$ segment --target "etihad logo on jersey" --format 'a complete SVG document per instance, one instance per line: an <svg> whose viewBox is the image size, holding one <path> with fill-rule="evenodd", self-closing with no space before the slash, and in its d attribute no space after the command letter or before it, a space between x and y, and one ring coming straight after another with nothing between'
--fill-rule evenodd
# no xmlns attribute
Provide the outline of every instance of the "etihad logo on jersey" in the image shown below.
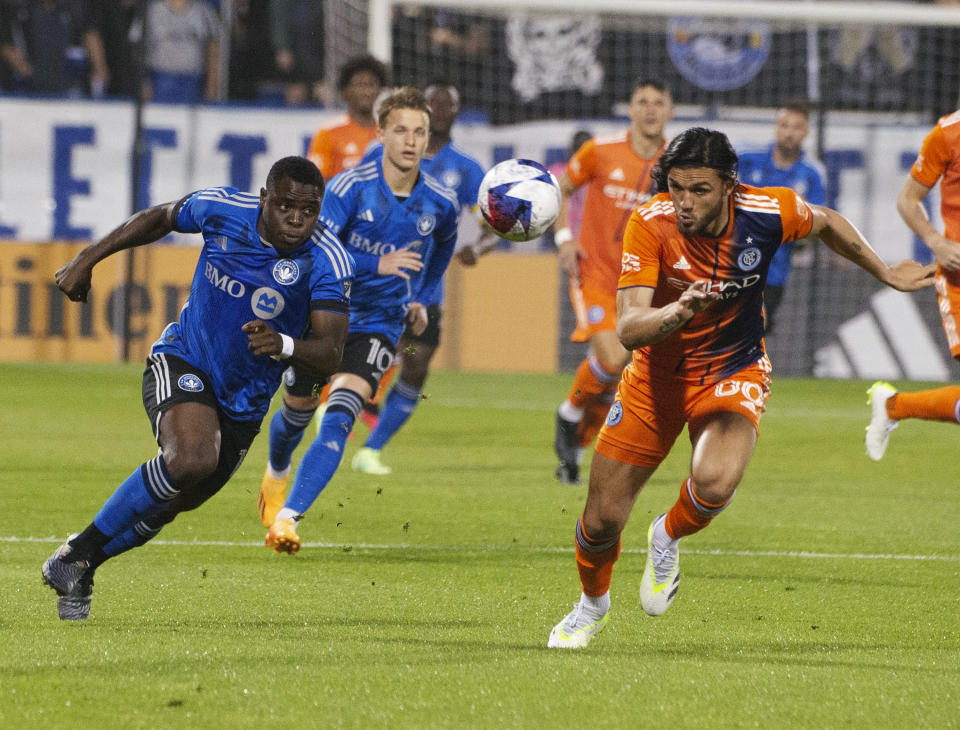
<svg viewBox="0 0 960 730"><path fill-rule="evenodd" d="M650 194L646 191L640 191L627 187L610 183L603 185L603 192L604 196L613 201L617 208L627 210L639 206L651 198Z"/></svg>
<svg viewBox="0 0 960 730"><path fill-rule="evenodd" d="M714 281L710 283L711 290L719 293L721 298L725 300L732 299L740 295L743 291L759 284L762 277L758 274L753 274L742 278L718 281ZM679 290L684 291L689 287L692 282L688 280L670 277L666 277L666 281L672 287Z"/></svg>
<svg viewBox="0 0 960 730"><path fill-rule="evenodd" d="M260 287L254 291L251 300L251 307L255 315L261 319L267 320L275 318L283 311L285 303L283 296L274 289L267 287Z"/></svg>

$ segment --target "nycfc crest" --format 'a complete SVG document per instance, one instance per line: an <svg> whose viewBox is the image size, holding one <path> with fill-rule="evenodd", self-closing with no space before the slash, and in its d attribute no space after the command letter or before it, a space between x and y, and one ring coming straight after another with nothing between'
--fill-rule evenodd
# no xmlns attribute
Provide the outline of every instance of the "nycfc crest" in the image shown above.
<svg viewBox="0 0 960 730"><path fill-rule="evenodd" d="M750 247L741 252L738 258L738 265L742 271L751 271L757 267L761 259L761 254L759 249L755 247Z"/></svg>

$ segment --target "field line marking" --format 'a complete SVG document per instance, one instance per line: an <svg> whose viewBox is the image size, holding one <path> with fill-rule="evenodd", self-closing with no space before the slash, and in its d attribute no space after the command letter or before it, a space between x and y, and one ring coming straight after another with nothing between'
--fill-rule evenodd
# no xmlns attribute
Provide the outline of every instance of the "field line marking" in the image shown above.
<svg viewBox="0 0 960 730"><path fill-rule="evenodd" d="M959 562L960 555L923 555L855 553L829 553L806 551L744 550L701 549L688 549L683 554L715 556L794 558L817 559L886 560ZM302 542L302 548L316 548L397 551L402 550L425 551L472 552L507 552L572 553L573 547L548 547L505 545L433 545L360 543ZM221 547L264 547L261 541L187 541L154 539L149 545L188 547L192 546ZM60 544L64 538L50 537L34 537L0 536L0 542ZM624 554L646 554L646 549L623 549Z"/></svg>

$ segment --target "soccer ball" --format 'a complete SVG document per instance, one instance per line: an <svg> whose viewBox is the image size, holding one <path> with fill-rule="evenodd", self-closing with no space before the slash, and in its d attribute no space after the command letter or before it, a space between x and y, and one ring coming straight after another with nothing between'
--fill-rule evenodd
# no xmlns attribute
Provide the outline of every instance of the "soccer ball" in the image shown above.
<svg viewBox="0 0 960 730"><path fill-rule="evenodd" d="M528 159L509 159L494 166L485 175L479 187L478 204L484 219L499 236L512 241L529 241L542 235L557 219L561 202L561 191L555 176L539 163Z"/></svg>

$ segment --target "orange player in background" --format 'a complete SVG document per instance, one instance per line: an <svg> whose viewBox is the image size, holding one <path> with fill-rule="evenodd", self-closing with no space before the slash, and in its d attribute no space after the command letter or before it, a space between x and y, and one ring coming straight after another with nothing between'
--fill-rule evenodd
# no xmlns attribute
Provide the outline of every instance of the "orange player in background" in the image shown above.
<svg viewBox="0 0 960 730"><path fill-rule="evenodd" d="M623 232L632 210L655 193L650 173L665 144L664 128L674 113L669 89L658 81L643 79L636 82L628 106L630 127L616 136L590 139L578 149L559 178L563 199L554 234L559 263L568 276L570 295L576 315L577 327L571 338L574 342L590 342L590 353L578 368L566 400L558 408L556 419L555 450L559 459L556 476L562 483L579 484L579 467L584 448L592 441L610 406L622 369L629 360L629 354L617 340L615 303ZM587 189L579 235L575 237L570 227L569 202L571 195L585 184Z"/></svg>
<svg viewBox="0 0 960 730"><path fill-rule="evenodd" d="M960 110L941 118L924 139L919 156L912 167L898 197L897 209L906 224L933 251L937 264L935 286L944 330L952 357L960 362L960 216ZM903 418L914 418L960 424L960 385L913 392L899 392L887 382L876 382L868 391L872 417L866 433L866 448L869 458L877 462L884 455L891 432ZM945 227L943 235L931 224L922 201L940 180L941 214Z"/></svg>
<svg viewBox="0 0 960 730"><path fill-rule="evenodd" d="M319 168L325 181L329 181L335 174L358 164L367 148L376 138L376 121L373 114L374 102L388 81L386 65L372 56L362 55L348 60L340 70L338 77L338 90L347 105L346 114L318 129L311 140L306 156Z"/></svg>
<svg viewBox="0 0 960 730"><path fill-rule="evenodd" d="M592 463L586 505L576 527L576 559L583 591L573 610L550 632L549 648L585 647L608 621L612 571L620 552L620 537L639 493L687 425L692 446L690 474L670 510L654 519L648 530L647 561L640 588L641 607L650 615L664 614L677 594L679 578L679 539L702 529L729 504L751 458L769 389L769 362L764 353L763 288L771 260L780 244L813 235L884 283L906 292L933 284L934 269L909 260L889 268L848 220L832 209L809 204L788 188L758 188L737 183L737 155L724 133L692 127L673 139L654 170L660 194L631 214L624 237L617 303L617 333L624 348L634 351L598 439Z"/></svg>

